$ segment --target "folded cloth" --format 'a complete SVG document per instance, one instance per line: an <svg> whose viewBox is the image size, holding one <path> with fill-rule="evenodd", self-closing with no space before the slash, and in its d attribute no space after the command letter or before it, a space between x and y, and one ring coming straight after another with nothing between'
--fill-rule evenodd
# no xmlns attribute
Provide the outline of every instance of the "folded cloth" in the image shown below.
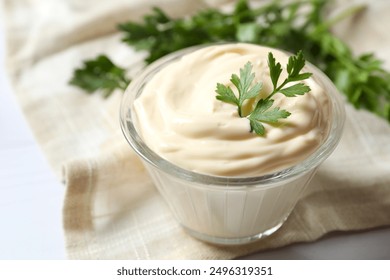
<svg viewBox="0 0 390 280"><path fill-rule="evenodd" d="M74 259L229 259L262 250L284 246L297 242L308 242L316 240L329 232L369 229L390 224L390 147L388 143L390 128L387 122L365 111L358 111L347 105L347 118L345 130L340 145L328 160L321 166L304 195L282 228L270 237L252 244L232 247L214 246L194 239L183 231L156 190L142 165L121 134L118 117L121 93L116 92L106 100L97 94L90 96L67 84L73 72L83 59L95 57L98 53L107 53L114 62L135 72L142 67L143 54L134 51L120 42L120 37L115 31L115 24L127 20L137 20L153 6L159 6L173 16L188 14L206 6L206 2L186 0L148 1L137 0L85 1L53 1L3 0L3 11L6 21L8 56L8 69L15 93L38 142L54 170L65 181L66 189L63 211L64 228L68 257ZM356 52L375 50L380 57L390 63L390 52L376 43L390 40L385 21L377 22L377 17L390 12L390 4L383 1L367 2L369 6L363 15L350 21L345 22L335 31L353 46ZM365 34L363 39L355 34ZM225 1L215 1L219 5Z"/></svg>

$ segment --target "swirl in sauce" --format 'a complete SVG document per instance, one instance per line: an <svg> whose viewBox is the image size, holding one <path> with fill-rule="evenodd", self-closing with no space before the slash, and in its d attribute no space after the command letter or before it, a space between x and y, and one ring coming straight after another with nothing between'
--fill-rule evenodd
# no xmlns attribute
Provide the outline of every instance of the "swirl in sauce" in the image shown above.
<svg viewBox="0 0 390 280"><path fill-rule="evenodd" d="M133 107L137 129L145 142L154 152L174 164L191 171L210 175L239 177L258 176L275 172L294 165L306 158L322 144L328 135L330 107L329 97L314 76L304 81L312 90L303 96L287 97L279 93L274 95L274 105L288 111L292 114L277 125L264 124L267 136L262 137L250 132L249 119L238 117L237 106L217 100L215 91L217 82L233 87L230 78L233 73L237 73L249 60L253 65L255 76L254 82L262 82L263 86L259 96L264 97L273 90L267 61L268 53L272 52L277 61L285 68L288 61L288 54L277 50L255 45L239 43L209 46L190 53L173 62L157 73L145 86L142 93L135 101ZM246 102L244 110L254 106L255 102ZM284 80L287 75L284 70L279 80Z"/></svg>

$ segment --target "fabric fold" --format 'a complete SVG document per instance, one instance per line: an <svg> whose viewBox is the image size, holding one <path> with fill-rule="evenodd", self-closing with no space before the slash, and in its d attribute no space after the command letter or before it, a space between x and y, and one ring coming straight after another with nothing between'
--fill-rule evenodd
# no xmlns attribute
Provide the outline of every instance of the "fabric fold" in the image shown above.
<svg viewBox="0 0 390 280"><path fill-rule="evenodd" d="M108 1L76 1L72 0L56 1L44 0L39 2L24 0L5 0L3 4L7 19L6 23L8 32L7 41L9 69L14 71L15 76L19 74L21 69L33 65L43 58L64 51L68 48L102 37L117 33L117 24L128 21L138 21L154 7L159 6L170 16L176 17L191 13L207 6L201 1L183 1L171 0L163 1L163 6L159 0L151 0L147 1L137 0L128 1L124 0Z"/></svg>

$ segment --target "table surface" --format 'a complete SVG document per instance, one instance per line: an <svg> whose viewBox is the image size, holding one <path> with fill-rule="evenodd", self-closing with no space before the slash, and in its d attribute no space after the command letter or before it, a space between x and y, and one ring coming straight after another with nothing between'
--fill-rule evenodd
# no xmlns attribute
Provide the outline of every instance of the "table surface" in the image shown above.
<svg viewBox="0 0 390 280"><path fill-rule="evenodd" d="M0 25L0 169L0 259L67 259L62 222L62 207L65 188L51 170L42 152L37 144L17 103L5 73L4 61L5 51L3 30ZM285 248L254 254L243 259L390 259L390 227L363 232L332 234L316 242L292 245Z"/></svg>

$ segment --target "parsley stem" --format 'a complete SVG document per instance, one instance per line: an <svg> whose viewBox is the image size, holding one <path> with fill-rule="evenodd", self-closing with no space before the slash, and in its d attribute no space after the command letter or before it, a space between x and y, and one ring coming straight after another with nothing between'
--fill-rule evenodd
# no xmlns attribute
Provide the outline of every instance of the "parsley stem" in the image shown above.
<svg viewBox="0 0 390 280"><path fill-rule="evenodd" d="M287 78L283 83L272 91L271 94L266 97L265 100L268 100L281 90L289 81Z"/></svg>
<svg viewBox="0 0 390 280"><path fill-rule="evenodd" d="M238 106L238 113L241 118L242 116L242 105Z"/></svg>

